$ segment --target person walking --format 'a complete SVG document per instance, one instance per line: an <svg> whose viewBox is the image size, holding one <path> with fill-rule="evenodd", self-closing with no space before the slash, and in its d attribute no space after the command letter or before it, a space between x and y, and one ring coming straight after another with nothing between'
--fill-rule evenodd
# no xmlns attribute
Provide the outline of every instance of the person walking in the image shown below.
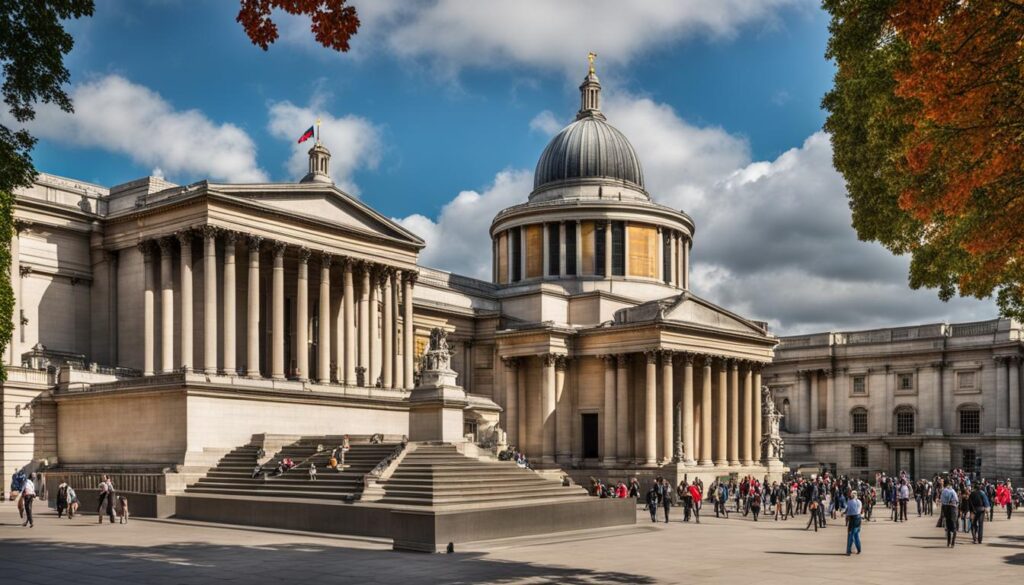
<svg viewBox="0 0 1024 585"><path fill-rule="evenodd" d="M958 526L957 519L959 496L952 486L947 484L943 489L940 495L940 500L941 508L940 513L946 532L947 547L951 548L955 546Z"/></svg>
<svg viewBox="0 0 1024 585"><path fill-rule="evenodd" d="M862 547L860 537L861 523L862 503L858 498L858 491L852 491L849 498L846 503L845 513L848 531L848 535L846 551L846 555L850 556L852 552L852 548L855 544L857 551L857 555L861 554Z"/></svg>
<svg viewBox="0 0 1024 585"><path fill-rule="evenodd" d="M681 500L683 508L683 522L689 522L692 514L692 503L693 505L692 497L689 491L689 485L686 479L683 479L680 483L677 489L677 497Z"/></svg>
<svg viewBox="0 0 1024 585"><path fill-rule="evenodd" d="M98 498L97 507L98 523L101 524L103 519L105 505L109 496L108 491L107 476L102 476L100 484L98 486ZM111 523L114 521L111 517Z"/></svg>
<svg viewBox="0 0 1024 585"><path fill-rule="evenodd" d="M646 494L646 507L649 511L652 522L657 522L657 514L659 502L659 495L660 491L656 483L653 482Z"/></svg>
<svg viewBox="0 0 1024 585"><path fill-rule="evenodd" d="M700 510L702 506L703 495L696 479L694 483L689 485L688 490L692 500L692 510L696 523L700 525Z"/></svg>
<svg viewBox="0 0 1024 585"><path fill-rule="evenodd" d="M991 508L991 503L984 487L976 483L971 494L968 501L972 518L971 532L972 536L972 541L976 544L982 544L984 525L987 511Z"/></svg>
<svg viewBox="0 0 1024 585"><path fill-rule="evenodd" d="M899 512L898 521L903 522L907 522L907 508L910 497L910 489L905 479L900 482L898 494L898 498Z"/></svg>
<svg viewBox="0 0 1024 585"><path fill-rule="evenodd" d="M26 478L22 485L21 494L21 498L24 503L25 523L24 521L23 526L34 527L32 507L33 502L36 497L36 488L31 478L26 477Z"/></svg>
<svg viewBox="0 0 1024 585"><path fill-rule="evenodd" d="M58 519L62 518L63 514L68 507L67 491L69 486L63 478L57 488L56 499L56 510L58 515ZM69 517L70 515L70 511L68 511Z"/></svg>
<svg viewBox="0 0 1024 585"><path fill-rule="evenodd" d="M672 505L672 491L671 486L668 480L663 478L659 483L661 494L661 503L663 510L665 523L669 523L670 509Z"/></svg>

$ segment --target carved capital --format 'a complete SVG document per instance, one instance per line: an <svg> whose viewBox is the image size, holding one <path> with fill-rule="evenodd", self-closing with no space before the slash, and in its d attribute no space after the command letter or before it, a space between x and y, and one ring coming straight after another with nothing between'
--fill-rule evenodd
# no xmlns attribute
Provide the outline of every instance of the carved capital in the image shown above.
<svg viewBox="0 0 1024 585"><path fill-rule="evenodd" d="M14 226L16 234L19 234L24 231L28 230L33 226L33 222L27 220L21 219L14 219Z"/></svg>
<svg viewBox="0 0 1024 585"><path fill-rule="evenodd" d="M287 244L283 242L279 241L274 241L272 244L273 253L275 257L283 257L284 253L287 248Z"/></svg>
<svg viewBox="0 0 1024 585"><path fill-rule="evenodd" d="M298 248L298 253L299 261L303 264L307 264L311 256L311 250L303 245Z"/></svg>
<svg viewBox="0 0 1024 585"><path fill-rule="evenodd" d="M414 271L405 271L402 276L403 280L403 283L408 282L409 286L414 287L418 279L418 272Z"/></svg>
<svg viewBox="0 0 1024 585"><path fill-rule="evenodd" d="M21 277L25 277L31 274L33 270L32 266L24 265L19 266L19 272Z"/></svg>
<svg viewBox="0 0 1024 585"><path fill-rule="evenodd" d="M670 364L676 352L670 349L661 349L660 352L662 356L663 360L667 360Z"/></svg>
<svg viewBox="0 0 1024 585"><path fill-rule="evenodd" d="M569 360L571 359L568 355L558 355L556 363L556 369L561 371L565 371L568 367Z"/></svg>
<svg viewBox="0 0 1024 585"><path fill-rule="evenodd" d="M209 224L201 226L200 231L202 235L205 239L215 239L220 232L221 232L221 228Z"/></svg>
<svg viewBox="0 0 1024 585"><path fill-rule="evenodd" d="M173 253L173 249L174 241L176 238L172 236L157 238L157 243L162 255L166 256Z"/></svg>
<svg viewBox="0 0 1024 585"><path fill-rule="evenodd" d="M519 360L515 357L501 357L502 361L506 369L516 369L518 366Z"/></svg>
<svg viewBox="0 0 1024 585"><path fill-rule="evenodd" d="M174 235L178 239L179 245L183 248L190 248L192 243L195 232L190 228L180 230L176 231Z"/></svg>
<svg viewBox="0 0 1024 585"><path fill-rule="evenodd" d="M557 354L549 353L542 355L544 366L549 367L553 366L557 363L558 356Z"/></svg>
<svg viewBox="0 0 1024 585"><path fill-rule="evenodd" d="M263 238L262 236L255 235L249 234L246 239L248 250L251 252L259 252L262 244Z"/></svg>
<svg viewBox="0 0 1024 585"><path fill-rule="evenodd" d="M325 268L328 269L331 267L333 256L326 251L322 251L319 256L320 260L320 265L323 270Z"/></svg>
<svg viewBox="0 0 1024 585"><path fill-rule="evenodd" d="M651 364L657 364L658 355L659 351L655 349L651 349L653 350L648 350L644 351L645 359L646 363L650 365Z"/></svg>
<svg viewBox="0 0 1024 585"><path fill-rule="evenodd" d="M730 369L733 371L738 372L741 364L746 365L749 369L749 363L745 362L742 360L734 359L729 360Z"/></svg>
<svg viewBox="0 0 1024 585"><path fill-rule="evenodd" d="M145 260L149 262L152 258L153 250L153 244L152 240L144 240L137 243L138 250L143 254Z"/></svg>
<svg viewBox="0 0 1024 585"><path fill-rule="evenodd" d="M224 230L223 233L225 245L230 246L235 245L238 239L239 234L237 232L228 230Z"/></svg>
<svg viewBox="0 0 1024 585"><path fill-rule="evenodd" d="M695 355L691 352L687 352L683 354L684 365L692 367L694 363Z"/></svg>
<svg viewBox="0 0 1024 585"><path fill-rule="evenodd" d="M603 361L606 367L610 367L614 368L616 364L616 356L613 354L608 354L604 355L601 355L597 357Z"/></svg>
<svg viewBox="0 0 1024 585"><path fill-rule="evenodd" d="M628 367L630 355L628 354L617 354L616 357L617 363L617 367L623 369Z"/></svg>

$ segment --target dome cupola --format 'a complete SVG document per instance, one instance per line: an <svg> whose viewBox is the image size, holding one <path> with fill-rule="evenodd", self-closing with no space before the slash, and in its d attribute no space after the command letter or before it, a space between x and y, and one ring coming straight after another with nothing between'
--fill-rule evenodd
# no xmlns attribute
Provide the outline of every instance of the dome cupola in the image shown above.
<svg viewBox="0 0 1024 585"><path fill-rule="evenodd" d="M538 197L542 200L561 198L600 197L612 197L650 200L644 189L643 174L639 159L633 147L622 133L609 123L600 109L600 82L594 71L592 60L590 70L580 86L581 105L575 120L552 138L539 159L535 172L532 200Z"/></svg>

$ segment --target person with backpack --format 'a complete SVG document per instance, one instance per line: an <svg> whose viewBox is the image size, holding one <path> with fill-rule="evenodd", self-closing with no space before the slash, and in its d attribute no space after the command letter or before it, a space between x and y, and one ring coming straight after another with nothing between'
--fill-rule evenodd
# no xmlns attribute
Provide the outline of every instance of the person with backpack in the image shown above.
<svg viewBox="0 0 1024 585"><path fill-rule="evenodd" d="M657 515L660 491L656 483L653 482L646 494L646 507L650 514L652 522L657 522Z"/></svg>
<svg viewBox="0 0 1024 585"><path fill-rule="evenodd" d="M971 527L972 541L977 544L982 544L984 524L986 518L986 514L991 508L991 503L987 495L986 490L982 485L975 483L971 494L968 500L969 508L972 515L972 523Z"/></svg>

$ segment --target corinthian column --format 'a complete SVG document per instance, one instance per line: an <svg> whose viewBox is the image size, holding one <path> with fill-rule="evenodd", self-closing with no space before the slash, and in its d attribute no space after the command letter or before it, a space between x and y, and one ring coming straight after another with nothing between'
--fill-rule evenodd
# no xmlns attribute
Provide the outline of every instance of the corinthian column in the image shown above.
<svg viewBox="0 0 1024 585"><path fill-rule="evenodd" d="M194 359L193 348L193 284L192 261L192 231L184 230L176 233L179 242L180 250L180 283L179 287L181 300L180 333L181 340L180 342L181 366L184 371L191 371Z"/></svg>
<svg viewBox="0 0 1024 585"><path fill-rule="evenodd" d="M223 340L223 369L226 374L231 375L237 374L236 304L237 289L236 284L236 246L237 234L233 232L226 232L224 242L224 258L223 279L224 299L223 304L224 316L223 321L224 325Z"/></svg>
<svg viewBox="0 0 1024 585"><path fill-rule="evenodd" d="M616 424L617 415L616 410L616 359L614 355L606 355L602 358L604 365L604 375L603 441L604 447L602 454L603 464L607 467L615 466L617 449L616 446L617 439Z"/></svg>
<svg viewBox="0 0 1024 585"><path fill-rule="evenodd" d="M645 380L645 403L644 454L644 465L656 465L657 459L657 351L650 350L645 352L646 371Z"/></svg>
<svg viewBox="0 0 1024 585"><path fill-rule="evenodd" d="M384 271L384 278L382 279L383 309L382 354L383 366L381 376L383 388L394 388L393 370L394 366L394 316L393 291L394 271L389 268Z"/></svg>
<svg viewBox="0 0 1024 585"><path fill-rule="evenodd" d="M353 262L349 259L345 259L343 266L343 307L344 329L344 384L351 386L356 385L355 336L354 286L353 279Z"/></svg>
<svg viewBox="0 0 1024 585"><path fill-rule="evenodd" d="M673 353L670 349L661 352L662 366L662 389L661 436L664 461L670 461L673 457L673 442L676 434L673 432L674 396Z"/></svg>
<svg viewBox="0 0 1024 585"><path fill-rule="evenodd" d="M404 388L411 390L414 386L414 349L413 345L415 328L413 310L413 288L418 275L414 272L406 272L403 276L403 367ZM521 422L525 422L525 417L521 417Z"/></svg>
<svg viewBox="0 0 1024 585"><path fill-rule="evenodd" d="M572 395L566 387L565 383L569 357L564 355L557 358L555 374L555 402L556 436L555 455L558 462L570 462L572 454L572 422L573 404Z"/></svg>
<svg viewBox="0 0 1024 585"><path fill-rule="evenodd" d="M630 459L629 428L629 409L628 405L629 395L629 354L618 354L617 359L616 410L616 441L618 462L623 463Z"/></svg>
<svg viewBox="0 0 1024 585"><path fill-rule="evenodd" d="M553 464L556 435L555 402L555 364L558 357L554 354L547 354L542 356L543 364L541 407L542 446L541 461L545 464Z"/></svg>
<svg viewBox="0 0 1024 585"><path fill-rule="evenodd" d="M761 378L760 363L753 366L753 386L752 390L753 396L753 438L752 449L754 462L760 464L762 461L761 442L762 434L762 405Z"/></svg>
<svg viewBox="0 0 1024 585"><path fill-rule="evenodd" d="M1020 384L1020 375L1019 370L1020 356L1011 356L1009 359L1009 389L1008 393L1009 403L1009 426L1011 430L1020 431L1021 427L1021 407Z"/></svg>
<svg viewBox="0 0 1024 585"><path fill-rule="evenodd" d="M745 368L743 383L741 404L742 406L742 431L740 439L742 465L749 466L753 464L752 454L753 436L753 419L752 410L753 406L752 391L752 372L749 362Z"/></svg>
<svg viewBox="0 0 1024 585"><path fill-rule="evenodd" d="M208 374L217 374L217 292L216 259L216 236L219 229L214 226L206 224L203 228L204 248L204 341L204 371Z"/></svg>
<svg viewBox="0 0 1024 585"><path fill-rule="evenodd" d="M284 360L284 253L287 246L282 242L273 242L272 297L272 354L271 377L282 381L285 377Z"/></svg>
<svg viewBox="0 0 1024 585"><path fill-rule="evenodd" d="M739 363L736 359L730 362L729 395L729 415L728 420L729 434L728 457L730 465L740 465L740 459L739 449L740 433L739 384Z"/></svg>
<svg viewBox="0 0 1024 585"><path fill-rule="evenodd" d="M697 455L695 448L694 419L694 371L693 367L694 357L693 353L686 353L684 357L681 428L682 426L683 460L688 465L695 465Z"/></svg>
<svg viewBox="0 0 1024 585"><path fill-rule="evenodd" d="M303 246L299 251L299 258L297 278L295 345L296 349L296 376L301 381L307 381L309 374L309 330L308 307L308 261L312 252Z"/></svg>
<svg viewBox="0 0 1024 585"><path fill-rule="evenodd" d="M718 467L728 465L727 440L727 411L728 377L727 373L728 359L717 359L718 372L717 403L715 407L716 420L715 463Z"/></svg>
<svg viewBox="0 0 1024 585"><path fill-rule="evenodd" d="M143 375L150 376L154 375L155 349L155 292L153 260L153 245L151 241L147 240L137 244L143 256L144 286L143 320L144 324L143 339Z"/></svg>
<svg viewBox="0 0 1024 585"><path fill-rule="evenodd" d="M358 359L358 367L362 373L362 386L368 386L372 385L369 380L370 375L369 368L370 364L369 355L371 326L369 322L370 274L370 265L366 263L360 263L360 292L358 304L358 336L359 340Z"/></svg>
<svg viewBox="0 0 1024 585"><path fill-rule="evenodd" d="M518 387L517 370L518 364L516 358L502 358L505 370L505 391L506 395L505 406L505 428L507 435L508 444L511 446L519 446L518 425Z"/></svg>
<svg viewBox="0 0 1024 585"><path fill-rule="evenodd" d="M174 310L174 295L172 263L173 259L173 237L166 237L158 240L159 247L161 252L161 373L171 373L174 369L173 351L174 347L173 334Z"/></svg>
<svg viewBox="0 0 1024 585"><path fill-rule="evenodd" d="M318 378L320 384L329 384L331 376L330 371L330 360L331 352L330 341L331 337L330 314L331 309L330 290L330 274L331 256L325 252L320 255L320 277L319 310L318 322L319 326L318 349Z"/></svg>
<svg viewBox="0 0 1024 585"><path fill-rule="evenodd" d="M247 240L249 259L247 297L247 374L251 379L260 377L259 333L260 299L260 245L262 238L251 234Z"/></svg>
<svg viewBox="0 0 1024 585"><path fill-rule="evenodd" d="M369 338L369 370L367 380L367 385L372 387L377 385L380 374L380 362L379 351L380 347L379 326L379 296L378 292L381 284L381 273L379 269L371 270L370 280L368 332Z"/></svg>
<svg viewBox="0 0 1024 585"><path fill-rule="evenodd" d="M705 466L713 466L712 453L712 428L711 424L712 416L712 365L710 356L704 356L703 361L703 375L701 393L701 416L700 465Z"/></svg>
<svg viewBox="0 0 1024 585"><path fill-rule="evenodd" d="M998 356L994 358L996 370L996 401L997 429L1005 429L1009 427L1009 408L1008 387L1007 364L1008 360L1006 356ZM889 413L890 417L893 413Z"/></svg>

